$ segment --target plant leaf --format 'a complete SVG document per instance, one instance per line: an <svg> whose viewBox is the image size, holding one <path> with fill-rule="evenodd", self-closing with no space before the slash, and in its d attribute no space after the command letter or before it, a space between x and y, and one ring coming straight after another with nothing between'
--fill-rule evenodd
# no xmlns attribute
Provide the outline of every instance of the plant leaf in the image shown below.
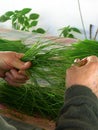
<svg viewBox="0 0 98 130"><path fill-rule="evenodd" d="M62 31L60 35L63 35L64 37L68 37L67 36L71 30L70 31L70 26L66 26L68 27L65 27L61 29Z"/></svg>
<svg viewBox="0 0 98 130"><path fill-rule="evenodd" d="M12 25L17 19L16 15L15 14L12 18Z"/></svg>
<svg viewBox="0 0 98 130"><path fill-rule="evenodd" d="M24 15L28 13L33 9L30 8L25 8L21 10L21 15Z"/></svg>
<svg viewBox="0 0 98 130"><path fill-rule="evenodd" d="M13 11L9 11L4 14L9 17L13 15L15 13Z"/></svg>
<svg viewBox="0 0 98 130"><path fill-rule="evenodd" d="M25 30L25 26L24 25L21 29L21 30Z"/></svg>
<svg viewBox="0 0 98 130"><path fill-rule="evenodd" d="M78 33L82 33L81 32L78 28L72 27L71 30Z"/></svg>
<svg viewBox="0 0 98 130"><path fill-rule="evenodd" d="M39 14L35 13L31 13L33 14L30 14L29 18L33 20L38 19L39 18Z"/></svg>
<svg viewBox="0 0 98 130"><path fill-rule="evenodd" d="M38 33L44 34L46 31L44 29L40 28L39 28L35 31Z"/></svg>
<svg viewBox="0 0 98 130"><path fill-rule="evenodd" d="M0 18L0 22L5 22L10 19L10 18L5 15L2 15Z"/></svg>
<svg viewBox="0 0 98 130"><path fill-rule="evenodd" d="M18 22L22 24L24 23L24 18L22 17L18 17Z"/></svg>
<svg viewBox="0 0 98 130"><path fill-rule="evenodd" d="M12 25L13 28L16 29L17 29L17 25L15 21Z"/></svg>
<svg viewBox="0 0 98 130"><path fill-rule="evenodd" d="M74 35L72 34L68 34L67 37L72 38L74 38Z"/></svg>
<svg viewBox="0 0 98 130"><path fill-rule="evenodd" d="M32 32L37 33L36 30L32 30Z"/></svg>
<svg viewBox="0 0 98 130"><path fill-rule="evenodd" d="M32 23L31 21L30 27L35 26L37 25L38 21L33 21Z"/></svg>
<svg viewBox="0 0 98 130"><path fill-rule="evenodd" d="M24 25L25 23L25 27L29 27L29 21L27 20L25 20Z"/></svg>
<svg viewBox="0 0 98 130"><path fill-rule="evenodd" d="M16 10L15 11L16 14L22 11Z"/></svg>

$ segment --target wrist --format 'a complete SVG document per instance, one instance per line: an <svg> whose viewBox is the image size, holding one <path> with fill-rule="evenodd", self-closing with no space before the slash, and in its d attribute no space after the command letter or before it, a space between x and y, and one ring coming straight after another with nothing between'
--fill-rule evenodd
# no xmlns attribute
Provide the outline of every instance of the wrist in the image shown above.
<svg viewBox="0 0 98 130"><path fill-rule="evenodd" d="M71 84L70 86L66 86L67 89L77 86L80 87L78 86L82 86L82 88L85 87L91 90L94 95L96 95L97 98L98 96L98 90L97 86L93 84L94 85L88 84L86 86L86 83L83 84L83 83L79 84Z"/></svg>

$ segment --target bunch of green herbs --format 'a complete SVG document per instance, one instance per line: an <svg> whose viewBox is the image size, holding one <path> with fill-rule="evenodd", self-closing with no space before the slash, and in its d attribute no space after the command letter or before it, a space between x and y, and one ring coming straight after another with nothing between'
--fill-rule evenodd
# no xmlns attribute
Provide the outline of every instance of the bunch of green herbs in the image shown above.
<svg viewBox="0 0 98 130"><path fill-rule="evenodd" d="M69 46L61 45L60 43L56 43L49 41L45 42L39 41L30 46L25 45L22 41L11 41L3 39L0 39L0 50L3 51L13 51L25 53L24 57L20 60L26 61L30 61L32 62L32 66L27 72L28 75L29 73L30 78L29 82L26 84L20 87L13 87L4 82L0 82L0 102L4 104L5 104L11 108L30 115L35 115L37 114L41 116L50 118L55 119L57 116L60 109L63 104L63 100L65 87L65 72L68 67L70 67L74 60L74 59L79 58L81 59L87 56L94 55L98 56L98 41L88 40L80 41Z"/></svg>
<svg viewBox="0 0 98 130"><path fill-rule="evenodd" d="M30 61L32 62L32 66L27 72L28 75L29 73L30 79L27 84L24 85L20 87L14 87L7 84L3 82L0 83L0 102L6 105L19 111L30 115L34 115L35 113L45 117L45 116L53 119L57 117L59 109L60 109L63 103L63 99L65 86L65 79L66 57L64 56L67 48L59 43L55 43L50 41L43 42L39 41L30 46L26 45L21 41L11 41L3 39L1 39L0 42L0 50L3 51L13 51L25 53L24 57L20 60L26 61Z"/></svg>

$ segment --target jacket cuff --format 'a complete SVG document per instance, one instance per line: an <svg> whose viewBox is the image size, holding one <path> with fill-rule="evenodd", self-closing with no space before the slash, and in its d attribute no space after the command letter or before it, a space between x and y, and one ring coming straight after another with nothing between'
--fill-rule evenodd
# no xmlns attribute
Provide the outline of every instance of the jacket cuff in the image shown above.
<svg viewBox="0 0 98 130"><path fill-rule="evenodd" d="M71 87L66 90L65 99L66 100L67 100L74 97L79 96L84 96L82 95L95 99L97 99L96 95L93 93L91 89L85 86L81 85L72 85Z"/></svg>
<svg viewBox="0 0 98 130"><path fill-rule="evenodd" d="M90 107L92 107L93 110L97 112L97 109L95 108L98 108L98 100L96 96L92 91L90 91L92 90L87 87L82 85L74 85L72 86L66 90L65 95L65 102L63 107L60 112L60 116L61 115L67 110L69 106L73 105L77 106L81 105L86 104Z"/></svg>

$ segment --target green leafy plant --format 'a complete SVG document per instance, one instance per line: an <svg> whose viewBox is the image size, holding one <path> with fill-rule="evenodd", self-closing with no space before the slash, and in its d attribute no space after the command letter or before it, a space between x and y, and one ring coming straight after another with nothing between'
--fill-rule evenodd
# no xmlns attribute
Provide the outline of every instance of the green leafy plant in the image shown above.
<svg viewBox="0 0 98 130"><path fill-rule="evenodd" d="M68 26L61 28L60 31L61 31L60 36L72 38L76 38L75 37L73 33L75 32L76 33L81 33L79 29L75 27L72 27L68 25Z"/></svg>
<svg viewBox="0 0 98 130"><path fill-rule="evenodd" d="M45 33L45 30L42 28L32 29L35 28L37 26L38 22L39 14L35 13L33 13L29 14L32 9L30 8L25 8L21 10L9 11L7 12L1 16L0 17L0 22L5 22L9 20L10 20L12 24L12 28L16 29L17 30L31 31L34 32L39 33L43 33L41 34Z"/></svg>

